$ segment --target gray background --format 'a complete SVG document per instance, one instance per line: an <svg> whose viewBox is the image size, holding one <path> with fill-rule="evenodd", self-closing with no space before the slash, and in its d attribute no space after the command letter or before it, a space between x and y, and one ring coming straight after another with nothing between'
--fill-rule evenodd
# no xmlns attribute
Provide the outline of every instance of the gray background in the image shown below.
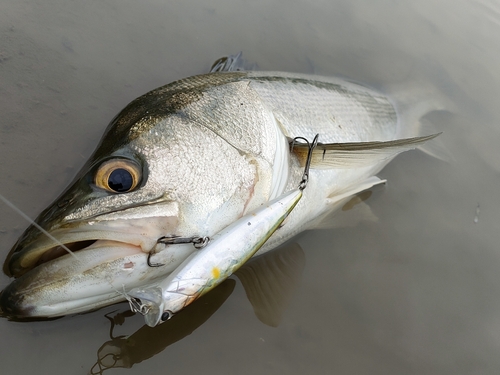
<svg viewBox="0 0 500 375"><path fill-rule="evenodd" d="M262 69L341 76L372 86L396 98L401 94L418 97L424 87L428 100L444 103L443 111L429 116L453 159L446 163L415 151L400 156L378 175L389 180L389 185L376 191L367 201L379 221L362 222L355 227L307 232L295 238L304 250L307 262L303 277L279 328L269 328L257 320L240 284L222 307L194 333L146 361L127 369L108 370L107 374L222 374L494 374L500 372L500 239L499 162L500 5L493 0L392 1L347 0L273 1L197 1L185 2L113 0L98 1L26 0L1 0L0 11L0 191L33 218L58 195L92 152L109 120L132 99L149 90L179 78L208 71L215 58L240 51ZM99 347L108 339L109 322L102 316L117 306L92 313L48 322L19 323L0 320L0 370L6 374L87 374L96 360ZM4 205L0 203L0 251L2 260L28 223ZM144 323L137 315L115 330L115 334L131 334ZM1 274L0 287L7 285L10 279ZM478 223L473 222L480 204Z"/></svg>

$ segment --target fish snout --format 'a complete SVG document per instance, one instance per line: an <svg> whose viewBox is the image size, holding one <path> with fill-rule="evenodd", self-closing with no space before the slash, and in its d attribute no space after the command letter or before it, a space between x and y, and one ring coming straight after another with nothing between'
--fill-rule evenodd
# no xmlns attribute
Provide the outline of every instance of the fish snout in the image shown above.
<svg viewBox="0 0 500 375"><path fill-rule="evenodd" d="M0 292L0 317L6 317L10 319L24 319L29 318L33 316L33 311L34 307L30 306L25 303L23 294L18 292L18 290L16 287L17 282L13 282L6 288Z"/></svg>

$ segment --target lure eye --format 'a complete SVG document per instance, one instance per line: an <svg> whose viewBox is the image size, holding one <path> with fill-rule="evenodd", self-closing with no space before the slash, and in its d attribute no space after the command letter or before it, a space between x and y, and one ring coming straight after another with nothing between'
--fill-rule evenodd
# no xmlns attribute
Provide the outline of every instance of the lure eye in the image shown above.
<svg viewBox="0 0 500 375"><path fill-rule="evenodd" d="M99 187L112 192L120 193L129 192L137 187L141 179L141 169L136 163L125 159L114 159L105 162L100 165L95 175L95 184Z"/></svg>
<svg viewBox="0 0 500 375"><path fill-rule="evenodd" d="M173 313L167 310L162 314L161 319L161 321L164 322L170 319L173 315Z"/></svg>

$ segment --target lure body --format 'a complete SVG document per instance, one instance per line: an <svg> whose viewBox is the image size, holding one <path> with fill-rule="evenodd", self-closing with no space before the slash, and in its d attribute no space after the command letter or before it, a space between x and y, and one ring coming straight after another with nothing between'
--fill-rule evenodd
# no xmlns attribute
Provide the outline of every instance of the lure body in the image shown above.
<svg viewBox="0 0 500 375"><path fill-rule="evenodd" d="M131 309L144 313L146 324L153 327L166 320L186 306L218 285L230 276L258 251L267 240L280 226L302 197L302 190L298 188L279 197L248 214L244 216L215 235L208 245L192 254L174 271L164 280L155 287L132 289L128 294L133 297L140 300L140 306L137 306L137 301L130 301Z"/></svg>

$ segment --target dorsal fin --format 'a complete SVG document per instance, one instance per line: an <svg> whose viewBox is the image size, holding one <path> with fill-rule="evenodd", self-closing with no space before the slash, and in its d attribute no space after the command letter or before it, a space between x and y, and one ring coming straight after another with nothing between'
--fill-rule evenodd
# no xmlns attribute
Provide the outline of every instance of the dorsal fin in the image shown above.
<svg viewBox="0 0 500 375"><path fill-rule="evenodd" d="M258 70L258 67L256 63L251 63L242 58L242 52L240 51L239 53L232 55L225 56L215 61L210 69L210 73L217 72L230 72L241 71Z"/></svg>
<svg viewBox="0 0 500 375"><path fill-rule="evenodd" d="M319 142L313 153L311 163L311 168L322 169L340 169L362 167L366 167L391 158L402 152L413 149L436 137L441 133L431 135L386 141L356 142L323 144ZM292 152L296 154L301 162L305 163L309 147L307 144L294 142L289 140Z"/></svg>

